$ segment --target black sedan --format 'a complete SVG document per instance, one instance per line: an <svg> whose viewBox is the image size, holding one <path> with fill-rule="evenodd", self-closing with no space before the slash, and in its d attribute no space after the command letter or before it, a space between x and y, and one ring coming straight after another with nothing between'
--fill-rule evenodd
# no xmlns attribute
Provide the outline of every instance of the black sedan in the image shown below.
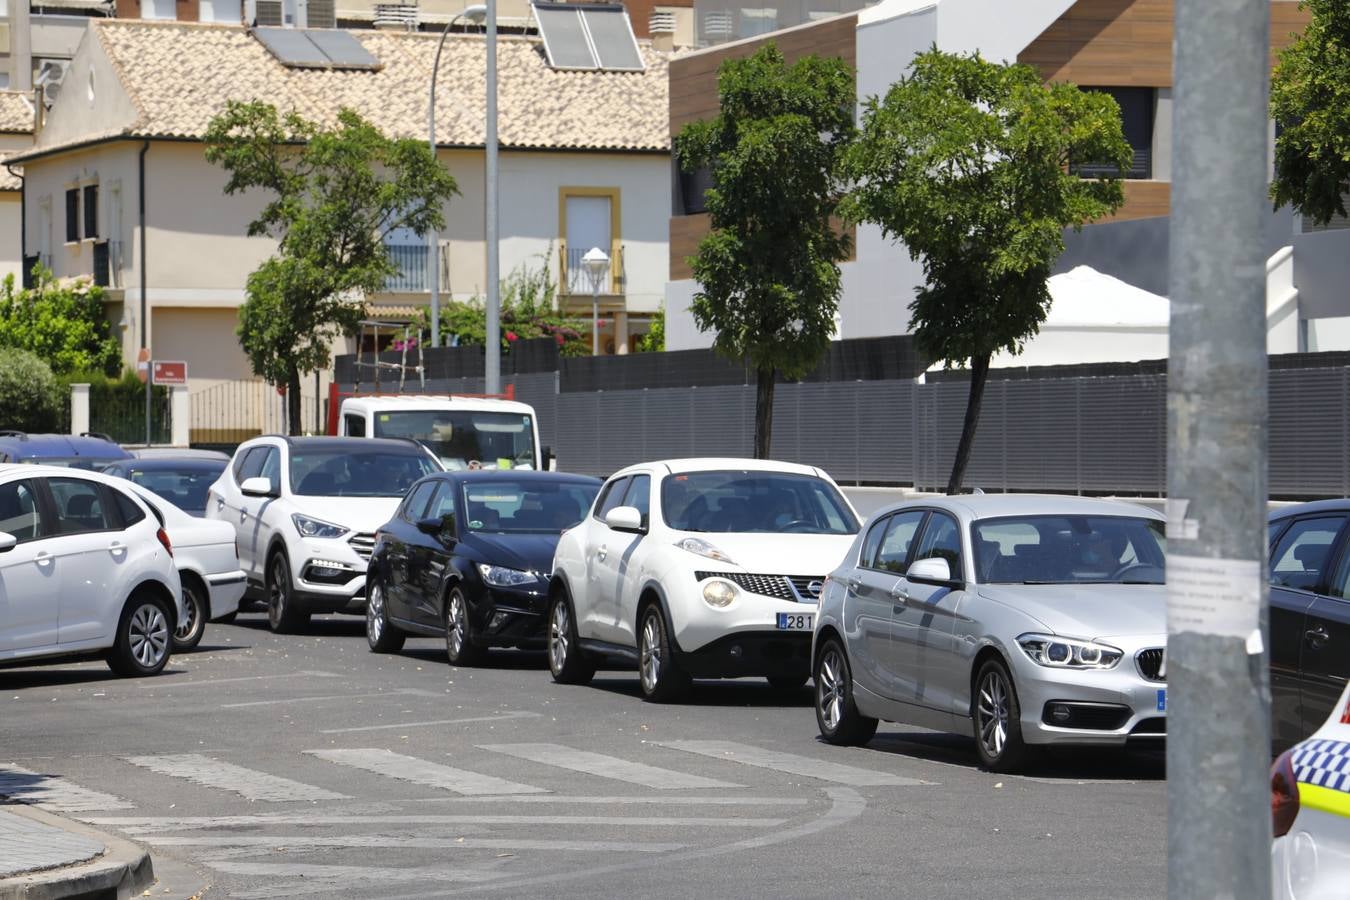
<svg viewBox="0 0 1350 900"><path fill-rule="evenodd" d="M367 580L367 638L374 652L398 652L409 635L444 636L450 664L464 666L482 663L488 647L544 647L549 575L559 535L585 517L602 482L591 477L524 470L484 470L432 474L414 484L393 518L377 532Z"/></svg>
<svg viewBox="0 0 1350 900"><path fill-rule="evenodd" d="M1350 676L1350 499L1312 502L1280 509L1270 514L1270 659L1274 750L1278 753L1311 734L1324 723Z"/></svg>
<svg viewBox="0 0 1350 900"><path fill-rule="evenodd" d="M170 502L185 512L197 517L204 517L208 490L229 464L229 458L221 454L220 458L191 454L177 455L158 455L116 461L102 469L107 474L128 479Z"/></svg>

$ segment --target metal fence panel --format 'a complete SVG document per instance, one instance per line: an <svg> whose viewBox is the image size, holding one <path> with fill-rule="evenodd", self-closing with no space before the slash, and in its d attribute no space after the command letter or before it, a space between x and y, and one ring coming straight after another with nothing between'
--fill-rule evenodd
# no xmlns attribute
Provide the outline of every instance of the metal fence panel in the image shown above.
<svg viewBox="0 0 1350 900"><path fill-rule="evenodd" d="M1269 490L1271 494L1289 496L1350 495L1346 474L1347 430L1347 369L1343 369L1279 370L1269 372Z"/></svg>
<svg viewBox="0 0 1350 900"><path fill-rule="evenodd" d="M914 483L914 409L915 385L910 381L872 381L847 384L853 399L855 421L853 429L841 433L847 438L852 435L856 481L864 482ZM828 434L836 431L833 423L821 425L821 431Z"/></svg>
<svg viewBox="0 0 1350 900"><path fill-rule="evenodd" d="M1082 379L1079 401L1079 462L1082 490L1093 492L1118 492L1163 494L1166 487L1166 390L1165 377L1154 375Z"/></svg>

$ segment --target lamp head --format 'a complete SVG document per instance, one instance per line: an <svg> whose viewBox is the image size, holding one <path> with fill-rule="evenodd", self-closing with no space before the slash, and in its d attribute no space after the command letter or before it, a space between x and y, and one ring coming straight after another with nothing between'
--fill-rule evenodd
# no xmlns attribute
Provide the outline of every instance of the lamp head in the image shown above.
<svg viewBox="0 0 1350 900"><path fill-rule="evenodd" d="M481 4L475 4L465 7L460 16L467 19L476 24L480 24L486 19L487 13L487 9L485 5Z"/></svg>

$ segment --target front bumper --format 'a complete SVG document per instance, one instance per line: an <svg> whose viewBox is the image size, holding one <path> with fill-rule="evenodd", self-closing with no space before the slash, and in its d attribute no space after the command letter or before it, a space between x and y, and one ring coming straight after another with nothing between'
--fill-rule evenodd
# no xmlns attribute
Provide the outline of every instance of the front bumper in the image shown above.
<svg viewBox="0 0 1350 900"><path fill-rule="evenodd" d="M1133 740L1162 740L1166 733L1166 683L1147 680L1137 672L1129 653L1115 668L1107 670L1077 670L1049 668L1027 659L1018 648L1013 648L1015 683L1021 710L1022 736L1027 743L1044 745L1065 744L1121 745Z"/></svg>
<svg viewBox="0 0 1350 900"><path fill-rule="evenodd" d="M678 578L677 590L668 578L665 583L673 639L678 648L682 666L693 675L705 677L778 676L809 675L812 628L797 630L778 630L777 623L779 613L810 617L812 624L819 609L818 603L786 600L753 593L739 588L733 600L726 607L714 607L703 599L704 585L717 578L715 573L698 581L692 574Z"/></svg>
<svg viewBox="0 0 1350 900"><path fill-rule="evenodd" d="M477 591L468 598L477 644L481 646L538 648L546 644L546 618L549 600L547 583L541 579L536 585L513 588L480 585Z"/></svg>
<svg viewBox="0 0 1350 900"><path fill-rule="evenodd" d="M309 612L347 612L364 613L366 578L369 560L360 554L344 539L325 539L303 538L288 545L293 580L294 598L297 605Z"/></svg>

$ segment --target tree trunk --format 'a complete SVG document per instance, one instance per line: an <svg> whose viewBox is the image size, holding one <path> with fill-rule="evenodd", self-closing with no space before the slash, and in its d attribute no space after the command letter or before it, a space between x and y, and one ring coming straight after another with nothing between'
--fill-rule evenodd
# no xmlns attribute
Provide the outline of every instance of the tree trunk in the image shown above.
<svg viewBox="0 0 1350 900"><path fill-rule="evenodd" d="M965 472L973 445L979 419L984 390L991 358L990 353L972 358L971 376L968 400L963 427L947 489L947 494L952 495L959 493L962 487Z"/></svg>
<svg viewBox="0 0 1350 900"><path fill-rule="evenodd" d="M287 386L288 433L292 436L300 436L303 432L301 417L301 383L299 369L292 368L288 371Z"/></svg>
<svg viewBox="0 0 1350 900"><path fill-rule="evenodd" d="M776 370L772 368L762 368L757 371L757 389L755 423L755 459L769 459L770 453L773 418L773 405L776 376Z"/></svg>

